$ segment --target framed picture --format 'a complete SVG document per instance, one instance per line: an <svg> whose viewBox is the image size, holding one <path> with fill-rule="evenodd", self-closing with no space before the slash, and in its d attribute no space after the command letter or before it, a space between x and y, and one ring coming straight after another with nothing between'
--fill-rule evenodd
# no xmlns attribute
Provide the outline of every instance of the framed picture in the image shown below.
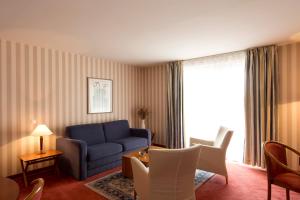
<svg viewBox="0 0 300 200"><path fill-rule="evenodd" d="M93 78L88 77L88 113L92 114L95 113L107 113L112 112L112 80L105 79Z"/></svg>

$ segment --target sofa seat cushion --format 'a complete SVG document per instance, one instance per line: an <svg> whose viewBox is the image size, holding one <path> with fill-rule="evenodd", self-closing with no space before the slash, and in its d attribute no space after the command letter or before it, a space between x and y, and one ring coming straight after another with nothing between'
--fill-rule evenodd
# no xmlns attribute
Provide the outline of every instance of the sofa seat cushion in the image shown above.
<svg viewBox="0 0 300 200"><path fill-rule="evenodd" d="M147 147L148 145L148 140L146 138L136 137L129 137L121 139L114 141L114 142L122 145L124 150L124 151L128 151L140 148Z"/></svg>
<svg viewBox="0 0 300 200"><path fill-rule="evenodd" d="M117 161L120 161L122 158L123 153L122 152L114 155L113 155L101 158L100 159L87 162L87 169L89 170L101 167L101 166L106 165L113 163Z"/></svg>
<svg viewBox="0 0 300 200"><path fill-rule="evenodd" d="M93 146L88 146L87 151L87 157L88 161L98 160L99 159L117 154L122 152L123 148L122 149L122 145L115 143L101 143L103 144L91 145Z"/></svg>

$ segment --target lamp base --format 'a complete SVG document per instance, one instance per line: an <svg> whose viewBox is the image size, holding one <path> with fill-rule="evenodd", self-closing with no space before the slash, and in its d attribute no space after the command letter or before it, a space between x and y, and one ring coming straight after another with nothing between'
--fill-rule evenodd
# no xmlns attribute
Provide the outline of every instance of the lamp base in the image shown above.
<svg viewBox="0 0 300 200"><path fill-rule="evenodd" d="M40 136L40 154L45 154L46 152L43 148L43 136Z"/></svg>
<svg viewBox="0 0 300 200"><path fill-rule="evenodd" d="M48 151L45 150L40 150L39 154L44 154Z"/></svg>

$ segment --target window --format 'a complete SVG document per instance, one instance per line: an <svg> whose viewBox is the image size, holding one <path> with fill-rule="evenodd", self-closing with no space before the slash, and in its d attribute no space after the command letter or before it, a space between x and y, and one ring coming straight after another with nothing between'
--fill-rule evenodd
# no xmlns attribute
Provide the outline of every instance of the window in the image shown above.
<svg viewBox="0 0 300 200"><path fill-rule="evenodd" d="M235 132L234 133L227 151L227 159L237 161L243 161L244 139L245 132L244 109L244 79L245 59L246 57L245 52L238 52L236 53L226 54L190 60L184 62L184 109L185 131L185 135L187 143L189 142L189 138L192 137L210 140L214 140L221 124L222 125L231 129Z"/></svg>

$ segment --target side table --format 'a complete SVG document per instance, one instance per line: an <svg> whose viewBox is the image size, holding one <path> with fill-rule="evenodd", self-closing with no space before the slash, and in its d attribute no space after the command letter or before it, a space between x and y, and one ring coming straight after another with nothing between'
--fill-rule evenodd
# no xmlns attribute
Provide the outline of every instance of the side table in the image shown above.
<svg viewBox="0 0 300 200"><path fill-rule="evenodd" d="M63 153L63 152L55 150L50 150L43 154L37 153L29 154L21 156L20 159L23 175L24 181L26 188L28 185L27 177L28 175L28 168L29 166L34 164L43 162L48 161L54 160L54 164L53 167L56 171L58 175L59 171L57 164L58 159Z"/></svg>
<svg viewBox="0 0 300 200"><path fill-rule="evenodd" d="M154 137L155 139L156 132L152 132L151 130L151 143L155 142L154 141Z"/></svg>
<svg viewBox="0 0 300 200"><path fill-rule="evenodd" d="M151 142L152 146L156 146L164 148L167 148L167 146L163 144L155 143L154 139L156 135L156 132L150 132L152 133L151 136Z"/></svg>

